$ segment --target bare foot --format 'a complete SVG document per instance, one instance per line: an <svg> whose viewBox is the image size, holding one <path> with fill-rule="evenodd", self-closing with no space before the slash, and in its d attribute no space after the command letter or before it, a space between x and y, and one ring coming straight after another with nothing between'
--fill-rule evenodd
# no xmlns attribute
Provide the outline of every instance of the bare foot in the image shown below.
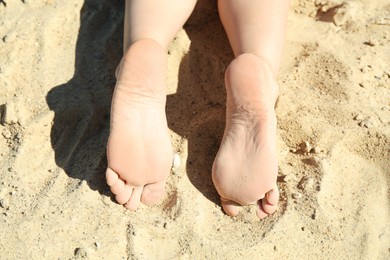
<svg viewBox="0 0 390 260"><path fill-rule="evenodd" d="M170 171L173 153L168 130L165 112L166 95L165 91L166 51L157 43L151 40L141 40L134 43L123 57L112 101L110 133L107 147L108 167L106 171L107 182L119 203L132 210L136 210L141 202L149 205L157 203L164 196L165 181Z"/></svg>
<svg viewBox="0 0 390 260"><path fill-rule="evenodd" d="M278 169L276 155L276 117L274 108L278 93L278 86L268 65L257 56L249 54L242 54L232 61L227 69L225 78L227 94L226 126L221 146L214 161L212 175L214 184L221 198L222 207L228 215L233 216L238 214L240 205L258 204L257 216L261 219L274 212L277 208L277 203L279 199L279 193L276 183Z"/></svg>

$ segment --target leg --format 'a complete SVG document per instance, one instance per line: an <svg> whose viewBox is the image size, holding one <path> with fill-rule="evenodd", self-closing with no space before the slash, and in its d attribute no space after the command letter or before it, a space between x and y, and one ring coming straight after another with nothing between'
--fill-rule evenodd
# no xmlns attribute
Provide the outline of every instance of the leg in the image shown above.
<svg viewBox="0 0 390 260"><path fill-rule="evenodd" d="M219 9L221 19L236 57L227 68L225 79L225 83L227 91L226 127L220 148L213 165L213 181L220 196L222 205L227 214L234 216L238 214L239 206L255 203L259 206L257 216L262 219L276 210L279 197L279 192L276 185L277 171L277 164L275 147L276 137L276 117L274 108L278 93L278 86L275 79L280 61L284 38L289 0L219 0Z"/></svg>
<svg viewBox="0 0 390 260"><path fill-rule="evenodd" d="M158 202L164 194L165 181L170 171L173 154L165 114L165 76L167 63L166 50L170 42L189 16L197 0L126 0L125 21L124 56L117 72L117 81L112 101L111 112L110 134L107 146L108 167L106 171L107 182L119 203L133 210L137 209L141 201L145 204L153 204Z"/></svg>
<svg viewBox="0 0 390 260"><path fill-rule="evenodd" d="M126 51L131 44L138 40L145 39L153 39L165 49L166 49L176 34L178 32L190 15L196 3L196 0L133 0L126 0L126 4L124 30L124 51Z"/></svg>
<svg viewBox="0 0 390 260"><path fill-rule="evenodd" d="M276 76L279 66L283 48L286 28L287 16L290 0L244 0L240 1L228 0L219 0L218 4L220 16L234 53L236 57L245 53L253 54L261 58L271 69L274 76Z"/></svg>

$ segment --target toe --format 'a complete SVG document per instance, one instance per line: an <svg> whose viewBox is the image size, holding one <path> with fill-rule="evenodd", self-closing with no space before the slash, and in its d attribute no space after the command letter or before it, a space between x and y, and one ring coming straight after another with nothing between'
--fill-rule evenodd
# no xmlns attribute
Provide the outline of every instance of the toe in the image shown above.
<svg viewBox="0 0 390 260"><path fill-rule="evenodd" d="M262 199L264 200L261 200L261 203L262 209L265 213L270 214L274 213L276 211L277 207L277 205L273 205L269 204L267 200L266 199Z"/></svg>
<svg viewBox="0 0 390 260"><path fill-rule="evenodd" d="M279 191L277 187L276 187L270 191L266 194L266 198L269 204L273 205L277 205L277 204L279 200Z"/></svg>
<svg viewBox="0 0 390 260"><path fill-rule="evenodd" d="M235 202L221 197L221 201L222 207L226 214L233 217L238 215L240 206Z"/></svg>
<svg viewBox="0 0 390 260"><path fill-rule="evenodd" d="M258 202L258 205L259 207L256 213L257 217L260 219L262 219L268 216L268 213L265 212L262 205L262 200Z"/></svg>
<svg viewBox="0 0 390 260"><path fill-rule="evenodd" d="M163 182L159 182L151 184L146 185L143 190L141 198L142 203L146 205L153 205L157 203L161 200L164 195L165 191L165 181L161 181Z"/></svg>
<svg viewBox="0 0 390 260"><path fill-rule="evenodd" d="M277 205L279 198L279 193L278 188L274 188L274 189L270 191L266 194L265 198L261 200L262 207L265 212L269 214L270 214L274 213L277 209Z"/></svg>
<svg viewBox="0 0 390 260"><path fill-rule="evenodd" d="M279 191L277 187L267 193L265 197L258 202L259 208L257 212L257 216L261 219L262 219L269 215L274 213L277 209L277 205L279 198Z"/></svg>
<svg viewBox="0 0 390 260"><path fill-rule="evenodd" d="M107 168L106 173L106 180L108 185L111 186L115 184L118 180L119 179L119 175L111 169L109 168Z"/></svg>
<svg viewBox="0 0 390 260"><path fill-rule="evenodd" d="M114 184L111 186L110 187L112 193L116 195L122 193L125 187L125 183L122 179L118 178L118 179L115 184Z"/></svg>
<svg viewBox="0 0 390 260"><path fill-rule="evenodd" d="M132 194L133 190L133 188L126 184L125 183L124 189L119 193L115 196L116 201L120 204L125 204L130 198Z"/></svg>
<svg viewBox="0 0 390 260"><path fill-rule="evenodd" d="M125 205L126 208L134 211L139 207L141 195L143 190L143 186L139 187L134 188L130 198L128 201Z"/></svg>

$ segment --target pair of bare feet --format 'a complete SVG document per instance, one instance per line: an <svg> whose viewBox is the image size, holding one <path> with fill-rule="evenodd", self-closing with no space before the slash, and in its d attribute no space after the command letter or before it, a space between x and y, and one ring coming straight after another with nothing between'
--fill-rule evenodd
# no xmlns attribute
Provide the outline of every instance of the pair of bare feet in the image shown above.
<svg viewBox="0 0 390 260"><path fill-rule="evenodd" d="M110 134L107 147L108 165L106 176L107 182L119 203L131 210L136 210L140 204L152 205L158 202L164 195L165 182L171 168L173 155L165 112L166 96L165 92L166 52L160 45L152 40L141 40L132 44L123 58L112 102ZM230 217L239 214L240 205L258 204L257 216L261 219L276 211L279 194L276 184L277 174L277 165L275 148L276 134L276 118L274 107L278 93L278 86L268 65L257 56L250 54L242 54L235 58L227 68L225 79L227 92L226 126L221 146L213 164L212 177L216 189L220 196L223 209Z"/></svg>

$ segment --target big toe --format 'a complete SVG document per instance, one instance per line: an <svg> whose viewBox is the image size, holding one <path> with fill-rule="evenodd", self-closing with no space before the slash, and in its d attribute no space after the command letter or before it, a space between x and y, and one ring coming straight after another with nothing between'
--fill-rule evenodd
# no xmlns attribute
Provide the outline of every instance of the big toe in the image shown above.
<svg viewBox="0 0 390 260"><path fill-rule="evenodd" d="M240 207L237 203L231 200L226 199L222 197L221 198L221 203L222 207L226 214L233 217L238 215Z"/></svg>
<svg viewBox="0 0 390 260"><path fill-rule="evenodd" d="M264 198L258 202L259 208L257 211L257 214L258 218L262 219L269 215L274 213L277 209L277 204L279 200L279 191L277 187L275 187L275 188L268 192Z"/></svg>
<svg viewBox="0 0 390 260"><path fill-rule="evenodd" d="M152 184L145 185L141 196L141 202L146 205L153 205L157 203L161 200L164 195L165 191L165 181L161 181L161 182L152 183Z"/></svg>

